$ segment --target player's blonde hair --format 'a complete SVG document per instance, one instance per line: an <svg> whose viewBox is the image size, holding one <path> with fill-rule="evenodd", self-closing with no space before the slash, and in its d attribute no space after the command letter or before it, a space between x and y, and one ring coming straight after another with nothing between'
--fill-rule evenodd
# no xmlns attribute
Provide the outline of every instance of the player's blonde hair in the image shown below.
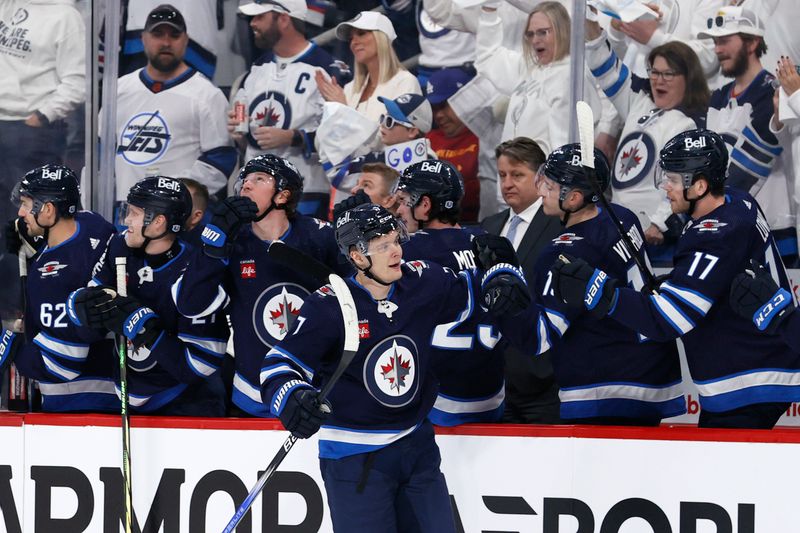
<svg viewBox="0 0 800 533"><path fill-rule="evenodd" d="M377 84L384 83L396 75L398 71L405 70L395 52L387 35L378 30L372 30L371 32L375 39L379 68L379 72ZM356 62L354 70L354 85L355 93L360 93L365 86L368 72L366 65Z"/></svg>

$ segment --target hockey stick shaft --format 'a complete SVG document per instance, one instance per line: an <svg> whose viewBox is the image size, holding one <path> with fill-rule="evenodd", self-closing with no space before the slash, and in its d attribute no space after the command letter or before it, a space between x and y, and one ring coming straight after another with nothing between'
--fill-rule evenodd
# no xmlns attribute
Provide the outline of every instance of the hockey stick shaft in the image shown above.
<svg viewBox="0 0 800 533"><path fill-rule="evenodd" d="M296 268L323 283L327 279L331 283L342 313L345 333L344 349L337 367L318 395L318 402L322 404L356 354L359 342L357 313L352 295L344 281L327 266L279 241L275 241L269 246L268 254L277 261ZM256 498L292 448L298 439L290 434L237 510L222 533L231 533L251 507Z"/></svg>
<svg viewBox="0 0 800 533"><path fill-rule="evenodd" d="M597 195L602 206L608 214L615 226L625 246L647 283L649 287L656 287L656 279L641 257L624 227L621 221L612 209L597 180L594 165L594 128L593 113L590 106L586 102L578 101L576 107L581 149L581 156L583 169L589 183L595 195Z"/></svg>
<svg viewBox="0 0 800 533"><path fill-rule="evenodd" d="M121 334L117 339L119 353L121 414L122 424L122 462L123 476L125 533L132 533L133 510L132 499L132 485L130 443L130 421L127 382L127 338ZM116 276L116 289L119 296L127 296L126 263L126 256L115 258Z"/></svg>

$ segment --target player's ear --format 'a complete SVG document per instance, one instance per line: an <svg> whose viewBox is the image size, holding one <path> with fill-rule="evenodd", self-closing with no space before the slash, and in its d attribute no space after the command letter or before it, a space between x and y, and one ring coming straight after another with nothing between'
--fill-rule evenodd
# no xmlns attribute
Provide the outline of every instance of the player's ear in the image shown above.
<svg viewBox="0 0 800 533"><path fill-rule="evenodd" d="M288 189L284 189L275 195L273 201L277 205L283 205L288 203L290 199L292 193Z"/></svg>

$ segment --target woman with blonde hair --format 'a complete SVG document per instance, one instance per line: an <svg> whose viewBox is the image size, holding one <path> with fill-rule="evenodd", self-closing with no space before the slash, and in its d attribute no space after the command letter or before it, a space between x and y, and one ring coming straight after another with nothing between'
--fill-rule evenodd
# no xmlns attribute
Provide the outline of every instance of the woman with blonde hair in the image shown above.
<svg viewBox="0 0 800 533"><path fill-rule="evenodd" d="M476 67L478 72L490 80L500 92L510 97L501 140L505 141L521 136L531 138L539 144L545 153L568 142L569 119L571 115L569 50L570 42L570 17L564 6L557 2L545 1L536 5L530 13L522 39L522 53L502 46L503 32L501 20L490 3L482 7L477 36L477 54ZM600 117L601 105L593 80L589 79L585 84L583 100L588 101L594 110L596 119Z"/></svg>
<svg viewBox="0 0 800 533"><path fill-rule="evenodd" d="M324 100L342 103L354 108L377 123L385 112L385 105L378 100L379 95L392 100L406 93L423 94L416 78L402 66L392 47L396 34L390 20L382 14L372 11L364 11L349 21L339 24L336 29L337 38L344 41L349 41L355 64L354 79L342 88L337 84L335 79L327 77L319 71L315 78Z"/></svg>

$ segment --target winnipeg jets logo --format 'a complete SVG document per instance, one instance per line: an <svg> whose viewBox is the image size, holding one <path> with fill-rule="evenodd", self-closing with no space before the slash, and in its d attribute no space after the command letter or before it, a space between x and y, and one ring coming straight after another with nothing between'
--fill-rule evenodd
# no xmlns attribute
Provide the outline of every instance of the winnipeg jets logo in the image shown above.
<svg viewBox="0 0 800 533"><path fill-rule="evenodd" d="M385 339L376 345L367 356L364 363L363 374L364 382L368 391L378 402L388 407L403 407L413 400L417 392L419 384L417 378L418 354L416 344L408 337L399 335Z"/></svg>
<svg viewBox="0 0 800 533"><path fill-rule="evenodd" d="M28 19L29 15L28 11L23 8L19 8L12 17L11 21L11 25L14 26L20 24Z"/></svg>
<svg viewBox="0 0 800 533"><path fill-rule="evenodd" d="M619 143L613 173L612 182L615 188L622 189L634 186L647 176L653 167L657 154L653 140L646 132L637 131L628 135Z"/></svg>
<svg viewBox="0 0 800 533"><path fill-rule="evenodd" d="M263 126L274 127L282 129L288 129L291 122L292 116L291 105L285 95L279 92L271 91L258 95L251 103L249 107L249 116L252 117L251 122L251 132L247 135L251 146L258 147L257 141L252 136L253 130L257 127Z"/></svg>
<svg viewBox="0 0 800 533"><path fill-rule="evenodd" d="M570 245L575 242L583 239L583 237L578 236L574 233L565 233L560 235L551 241L556 245Z"/></svg>
<svg viewBox="0 0 800 533"><path fill-rule="evenodd" d="M271 286L263 291L257 299L253 309L253 327L256 334L265 345L271 347L284 338L291 329L295 320L299 316L303 301L310 292L300 285L288 283L284 284L279 283Z"/></svg>
<svg viewBox="0 0 800 533"><path fill-rule="evenodd" d="M160 112L156 111L139 113L130 118L123 128L118 143L117 153L123 157L127 163L138 166L148 165L158 160L166 153L172 138L167 124Z"/></svg>
<svg viewBox="0 0 800 533"><path fill-rule="evenodd" d="M696 224L695 227L699 232L716 232L720 230L718 229L727 225L727 223L721 222L716 219L706 219Z"/></svg>
<svg viewBox="0 0 800 533"><path fill-rule="evenodd" d="M42 266L37 269L41 274L42 278L43 277L57 276L59 271L67 267L69 265L59 263L58 261L49 261Z"/></svg>
<svg viewBox="0 0 800 533"><path fill-rule="evenodd" d="M428 264L426 262L419 260L411 260L413 261L408 261L404 263L404 265L421 277L424 269L428 268Z"/></svg>

